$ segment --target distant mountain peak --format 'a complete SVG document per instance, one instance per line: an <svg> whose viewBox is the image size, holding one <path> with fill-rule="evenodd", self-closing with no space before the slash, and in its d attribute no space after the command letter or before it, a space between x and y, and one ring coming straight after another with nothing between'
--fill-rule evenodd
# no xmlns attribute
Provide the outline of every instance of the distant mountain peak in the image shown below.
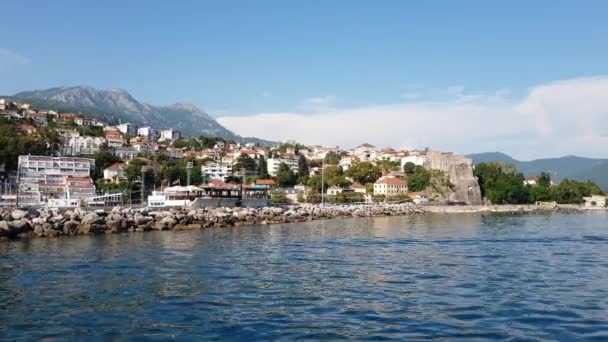
<svg viewBox="0 0 608 342"><path fill-rule="evenodd" d="M199 113L203 112L202 110L195 105L191 103L181 102L179 102L174 104L170 107L172 107L179 110L183 110Z"/></svg>

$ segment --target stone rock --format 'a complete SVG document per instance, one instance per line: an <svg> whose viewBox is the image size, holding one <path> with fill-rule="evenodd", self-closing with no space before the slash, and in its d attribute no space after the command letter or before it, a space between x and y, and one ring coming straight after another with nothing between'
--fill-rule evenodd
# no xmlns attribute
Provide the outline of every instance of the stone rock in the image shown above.
<svg viewBox="0 0 608 342"><path fill-rule="evenodd" d="M86 214L82 217L81 222L83 224L87 224L94 223L100 220L100 217L95 213L90 213Z"/></svg>
<svg viewBox="0 0 608 342"><path fill-rule="evenodd" d="M79 224L77 221L71 220L70 221L66 221L63 226L63 233L66 235L76 235L77 231L78 233L78 228Z"/></svg>
<svg viewBox="0 0 608 342"><path fill-rule="evenodd" d="M37 236L41 237L44 236L44 230L42 226L38 225L37 224L34 228L34 232Z"/></svg>
<svg viewBox="0 0 608 342"><path fill-rule="evenodd" d="M23 210L17 209L16 209L12 211L11 216L14 220L19 220L23 218L27 215L27 212Z"/></svg>

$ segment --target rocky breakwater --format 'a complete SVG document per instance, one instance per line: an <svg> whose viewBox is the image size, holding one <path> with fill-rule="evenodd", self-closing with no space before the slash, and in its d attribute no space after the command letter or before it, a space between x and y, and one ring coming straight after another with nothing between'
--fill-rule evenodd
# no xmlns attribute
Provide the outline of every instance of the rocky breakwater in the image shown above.
<svg viewBox="0 0 608 342"><path fill-rule="evenodd" d="M125 232L136 232L156 230L187 230L211 227L227 227L245 225L301 222L316 220L353 217L395 216L425 213L424 209L410 203L404 204L344 205L299 205L280 207L250 208L216 208L153 210L146 208L139 209L116 207L109 211L101 210L87 211L79 208L62 212L48 209L6 209L0 210L0 239L14 239L120 233Z"/></svg>

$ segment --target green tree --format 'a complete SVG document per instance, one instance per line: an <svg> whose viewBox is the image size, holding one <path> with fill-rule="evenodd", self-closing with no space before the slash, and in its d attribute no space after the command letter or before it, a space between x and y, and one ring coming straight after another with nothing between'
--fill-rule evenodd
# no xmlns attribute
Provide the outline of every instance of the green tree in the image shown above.
<svg viewBox="0 0 608 342"><path fill-rule="evenodd" d="M306 185L310 187L315 191L317 192L321 192L322 188L321 184L322 184L322 176L318 176L314 175L316 176L312 176L307 179ZM323 185L323 189L325 190L329 187L328 184L327 179L324 179Z"/></svg>
<svg viewBox="0 0 608 342"><path fill-rule="evenodd" d="M326 165L327 164L332 165L336 165L340 163L341 157L338 153L334 151L331 151L327 153L324 159Z"/></svg>
<svg viewBox="0 0 608 342"><path fill-rule="evenodd" d="M304 155L299 155L298 164L298 176L300 180L304 182L308 176L309 172L308 163Z"/></svg>
<svg viewBox="0 0 608 342"><path fill-rule="evenodd" d="M233 169L239 172L240 172L240 170L244 168L245 169L247 173L255 172L257 169L257 165L254 159L250 157L246 154L241 154L237 159L235 164L234 165Z"/></svg>
<svg viewBox="0 0 608 342"><path fill-rule="evenodd" d="M551 183L551 178L549 173L545 172L541 172L541 176L540 174L538 185L541 187L547 188L550 187Z"/></svg>
<svg viewBox="0 0 608 342"><path fill-rule="evenodd" d="M415 192L422 191L426 189L430 183L431 176L430 172L423 167L418 165L419 166L415 166L413 174L412 174L407 177L408 185L409 190Z"/></svg>
<svg viewBox="0 0 608 342"><path fill-rule="evenodd" d="M102 148L95 153L94 156L95 163L95 167L92 173L92 179L96 180L103 177L103 170L116 163L121 163L121 159L109 152L108 148Z"/></svg>
<svg viewBox="0 0 608 342"><path fill-rule="evenodd" d="M403 167L403 171L405 174L405 175L409 177L409 176L413 175L416 169L416 164L415 164L412 162L406 162Z"/></svg>
<svg viewBox="0 0 608 342"><path fill-rule="evenodd" d="M371 163L363 161L353 165L347 170L346 175L350 177L355 181L361 184L373 183L377 181L382 175L382 171L378 167Z"/></svg>
<svg viewBox="0 0 608 342"><path fill-rule="evenodd" d="M494 204L515 204L528 203L530 199L529 190L524 185L524 178L523 174L517 172L516 168L512 165L505 165L501 163L491 162L489 163L480 163L475 168L475 173L479 181L482 195Z"/></svg>
<svg viewBox="0 0 608 342"><path fill-rule="evenodd" d="M258 166L258 174L259 178L264 179L270 178L269 177L267 166L267 163L263 155L259 157Z"/></svg>
<svg viewBox="0 0 608 342"><path fill-rule="evenodd" d="M290 187L295 185L297 181L296 175L293 172L289 167L288 165L284 163L280 163L277 172L276 176L277 184L281 187Z"/></svg>

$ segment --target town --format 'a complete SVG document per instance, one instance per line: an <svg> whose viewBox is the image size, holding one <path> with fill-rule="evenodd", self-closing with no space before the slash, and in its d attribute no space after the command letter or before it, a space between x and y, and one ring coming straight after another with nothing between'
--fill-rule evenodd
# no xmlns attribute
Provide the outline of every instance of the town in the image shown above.
<svg viewBox="0 0 608 342"><path fill-rule="evenodd" d="M568 180L563 186L575 187L576 192L566 190L544 191L550 186L557 187L547 175L524 178L513 170L501 169L499 165L484 165L476 170L471 159L451 153L431 150L398 150L391 148L381 148L365 143L353 148L307 146L291 141L270 146L232 141L218 137L185 137L178 130L145 126L139 127L131 123L109 124L85 114L66 113L35 108L31 105L0 99L1 141L0 177L1 183L0 206L42 206L57 207L139 205L156 207L179 206L209 206L242 205L263 206L271 203L340 203L411 202L423 204L476 205L491 201L498 204L552 201L586 203L590 206L605 206L606 200L598 186ZM503 176L512 174L515 188L503 194L490 188L489 171ZM554 198L564 191L569 198Z"/></svg>

